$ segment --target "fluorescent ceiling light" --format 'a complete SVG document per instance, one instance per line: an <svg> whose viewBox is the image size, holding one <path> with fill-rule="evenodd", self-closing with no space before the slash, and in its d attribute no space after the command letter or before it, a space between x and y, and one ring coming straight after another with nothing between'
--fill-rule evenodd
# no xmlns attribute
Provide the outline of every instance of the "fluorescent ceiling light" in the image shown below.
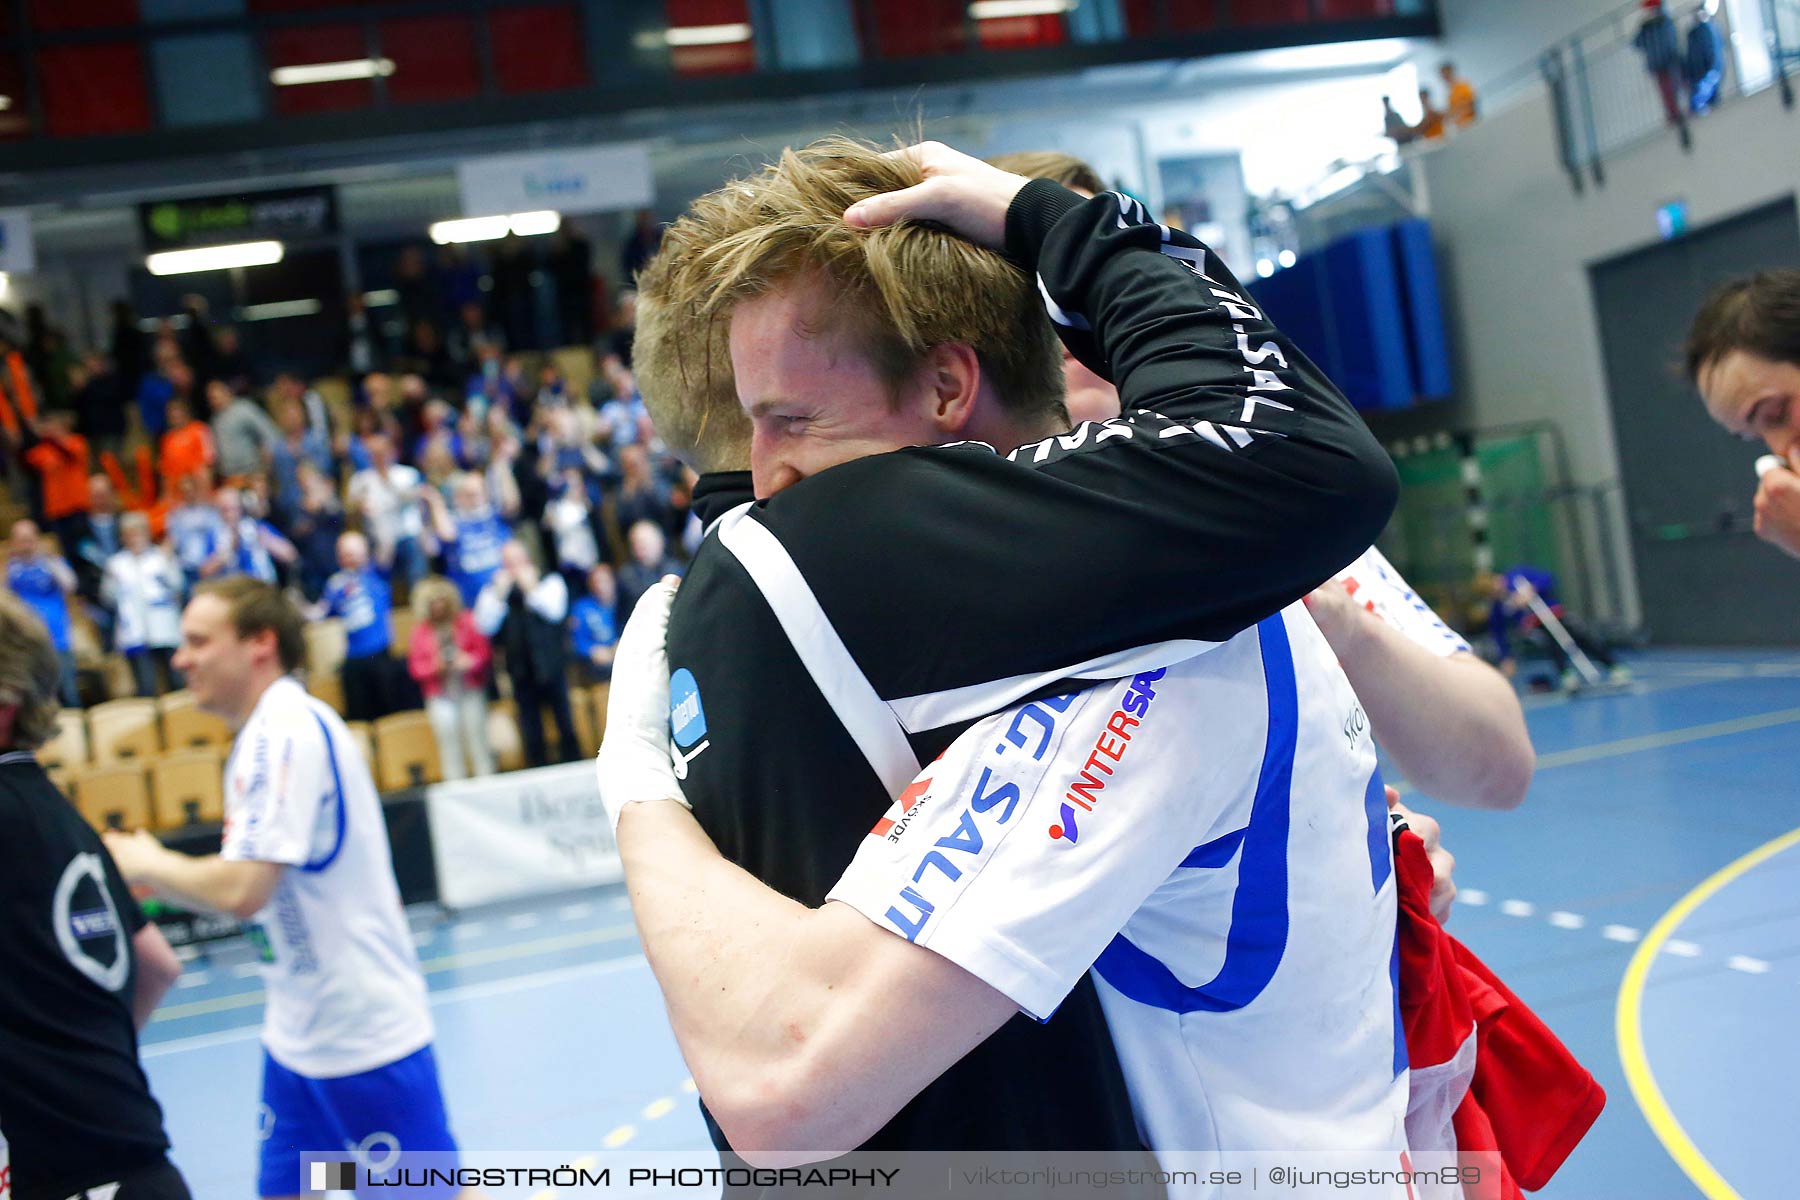
<svg viewBox="0 0 1800 1200"><path fill-rule="evenodd" d="M662 35L663 42L672 47L681 47L729 44L750 41L753 35L752 27L745 23L734 23L700 26L676 26L668 28Z"/></svg>
<svg viewBox="0 0 1800 1200"><path fill-rule="evenodd" d="M368 59L361 59L277 67L270 72L271 81L278 86L287 86L360 79L392 75L396 69L393 60L386 58Z"/></svg>
<svg viewBox="0 0 1800 1200"><path fill-rule="evenodd" d="M560 214L554 211L546 210L512 214L509 219L510 231L521 236L529 236L553 233L560 227L561 219Z"/></svg>
<svg viewBox="0 0 1800 1200"><path fill-rule="evenodd" d="M551 233L561 226L560 214L553 211L543 210L507 215L457 219L438 222L429 226L428 233L433 242L440 245L499 239L510 232L521 236L530 236Z"/></svg>
<svg viewBox="0 0 1800 1200"><path fill-rule="evenodd" d="M969 15L976 20L1027 17L1062 14L1077 8L1079 0L975 0L969 6Z"/></svg>
<svg viewBox="0 0 1800 1200"><path fill-rule="evenodd" d="M317 299L301 299L252 305L239 308L237 315L240 321L255 321L315 315L322 311L322 303Z"/></svg>
<svg viewBox="0 0 1800 1200"><path fill-rule="evenodd" d="M363 293L362 299L366 307L381 307L399 304L399 294L397 289L381 289Z"/></svg>
<svg viewBox="0 0 1800 1200"><path fill-rule="evenodd" d="M1277 260L1280 266L1284 268L1289 268L1294 266L1297 261L1296 253L1290 249L1283 249L1279 254Z"/></svg>
<svg viewBox="0 0 1800 1200"><path fill-rule="evenodd" d="M275 241L259 241L155 253L147 256L146 265L152 274L160 276L237 267L267 265L280 262L285 254L282 243Z"/></svg>
<svg viewBox="0 0 1800 1200"><path fill-rule="evenodd" d="M4 111L10 108L12 104L12 100L10 96L4 95L0 95L0 111Z"/></svg>
<svg viewBox="0 0 1800 1200"><path fill-rule="evenodd" d="M0 272L0 300L4 300L8 293L10 285L10 278L8 274L4 272Z"/></svg>

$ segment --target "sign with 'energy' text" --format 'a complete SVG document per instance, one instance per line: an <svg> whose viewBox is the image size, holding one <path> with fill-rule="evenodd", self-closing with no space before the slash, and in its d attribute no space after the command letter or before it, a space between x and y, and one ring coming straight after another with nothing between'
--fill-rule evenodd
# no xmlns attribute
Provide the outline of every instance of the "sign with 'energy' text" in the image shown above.
<svg viewBox="0 0 1800 1200"><path fill-rule="evenodd" d="M565 214L645 208L653 202L654 186L648 148L640 142L484 157L463 161L457 169L464 216L474 217L549 210Z"/></svg>
<svg viewBox="0 0 1800 1200"><path fill-rule="evenodd" d="M338 226L335 189L329 186L317 186L139 203L138 214L145 249L155 251L264 240L294 241L336 233Z"/></svg>

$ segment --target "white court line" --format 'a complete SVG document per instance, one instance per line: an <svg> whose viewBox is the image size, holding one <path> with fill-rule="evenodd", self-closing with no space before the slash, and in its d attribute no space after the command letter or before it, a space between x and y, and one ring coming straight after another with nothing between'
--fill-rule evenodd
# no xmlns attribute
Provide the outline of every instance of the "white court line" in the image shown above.
<svg viewBox="0 0 1800 1200"><path fill-rule="evenodd" d="M487 922L477 920L453 925L451 929L451 935L458 939L478 937L487 931Z"/></svg>
<svg viewBox="0 0 1800 1200"><path fill-rule="evenodd" d="M185 972L177 979L175 987L188 988L200 986L210 981L212 973L208 970L203 968Z"/></svg>
<svg viewBox="0 0 1800 1200"><path fill-rule="evenodd" d="M557 910L557 918L564 920L577 920L590 916L594 910L593 904L589 902L583 902L563 906Z"/></svg>
<svg viewBox="0 0 1800 1200"><path fill-rule="evenodd" d="M648 967L642 954L621 958L551 969L510 979L454 986L429 993L428 1000L433 1007L548 985L588 975L607 974ZM159 1042L141 1047L140 1058L151 1058L213 1046L257 1039L262 1030L259 1025L251 1026Z"/></svg>
<svg viewBox="0 0 1800 1200"><path fill-rule="evenodd" d="M1539 755L1536 768L1541 769L1579 764L1723 736L1800 722L1800 708L1790 708L1741 718L1686 727Z"/></svg>
<svg viewBox="0 0 1800 1200"><path fill-rule="evenodd" d="M258 978L261 974L261 964L253 961L239 964L233 970L233 974L239 978Z"/></svg>
<svg viewBox="0 0 1800 1200"><path fill-rule="evenodd" d="M527 912L514 915L506 919L505 926L508 930L517 931L532 928L542 922L541 914L533 912Z"/></svg>

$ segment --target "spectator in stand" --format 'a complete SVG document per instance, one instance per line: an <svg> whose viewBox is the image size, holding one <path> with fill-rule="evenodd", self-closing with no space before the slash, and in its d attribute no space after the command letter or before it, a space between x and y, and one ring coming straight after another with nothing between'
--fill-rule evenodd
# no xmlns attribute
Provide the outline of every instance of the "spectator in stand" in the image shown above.
<svg viewBox="0 0 1800 1200"><path fill-rule="evenodd" d="M435 387L454 389L462 383L462 377L447 347L435 321L421 319L411 328L406 360L412 371L423 377L424 381Z"/></svg>
<svg viewBox="0 0 1800 1200"><path fill-rule="evenodd" d="M621 278L623 286L629 288L635 283L638 274L660 247L665 227L656 220L652 209L644 208L635 213L634 226L621 249ZM629 363L628 352L626 358Z"/></svg>
<svg viewBox="0 0 1800 1200"><path fill-rule="evenodd" d="M242 348L239 331L235 326L221 325L214 332L215 359L214 364L214 378L224 382L236 394L245 394L250 390L253 382L249 361Z"/></svg>
<svg viewBox="0 0 1800 1200"><path fill-rule="evenodd" d="M263 409L252 401L236 394L225 379L214 379L205 386L211 418L217 470L226 484L239 484L253 473L262 469L282 439L282 431Z"/></svg>
<svg viewBox="0 0 1800 1200"><path fill-rule="evenodd" d="M214 501L226 533L214 557L216 566L211 575L246 575L266 583L276 584L279 580L276 564L292 564L298 561L298 553L292 543L264 519L246 511L243 493L231 486L217 490Z"/></svg>
<svg viewBox="0 0 1800 1200"><path fill-rule="evenodd" d="M68 598L76 592L76 576L66 560L45 550L37 524L29 520L19 520L11 528L6 581L9 589L33 609L48 630L60 665L59 693L65 706L78 707L80 703L71 637L71 621Z"/></svg>
<svg viewBox="0 0 1800 1200"><path fill-rule="evenodd" d="M220 572L226 563L219 552L228 534L217 509L207 500L204 474L194 473L177 477L175 484L177 503L170 509L165 522L166 537L190 584Z"/></svg>
<svg viewBox="0 0 1800 1200"><path fill-rule="evenodd" d="M137 314L128 299L118 299L112 302L108 352L119 379L121 391L124 396L135 397L140 382L151 368L150 348L143 331L139 328Z"/></svg>
<svg viewBox="0 0 1800 1200"><path fill-rule="evenodd" d="M479 307L483 301L482 280L483 272L463 245L451 244L441 247L438 251L436 275L439 286L440 311L447 325L471 303Z"/></svg>
<svg viewBox="0 0 1800 1200"><path fill-rule="evenodd" d="M1725 44L1723 36L1715 19L1719 0L1707 0L1697 12L1687 34L1682 72L1689 87L1690 112L1699 117L1709 111L1715 102L1723 76Z"/></svg>
<svg viewBox="0 0 1800 1200"><path fill-rule="evenodd" d="M641 522L649 522L657 526L667 536L678 531L670 485L656 474L651 464L649 449L641 443L634 443L619 450L619 459L622 478L616 495L613 500L613 511L616 530L628 532Z"/></svg>
<svg viewBox="0 0 1800 1200"><path fill-rule="evenodd" d="M72 402L77 414L77 428L88 440L96 456L107 454L123 459L128 431L127 397L133 395L120 374L102 353L96 351L88 353L71 371Z"/></svg>
<svg viewBox="0 0 1800 1200"><path fill-rule="evenodd" d="M379 369L385 358L381 345L381 339L374 321L369 317L362 293L354 291L346 295L346 322L342 349L338 357L349 366L352 375L359 376Z"/></svg>
<svg viewBox="0 0 1800 1200"><path fill-rule="evenodd" d="M301 463L310 463L319 473L328 475L333 472L333 458L330 444L326 436L307 422L303 400L272 387L271 394L276 396L275 423L281 435L270 451L269 469L274 492L274 509L278 521L284 525L291 522L300 505L302 489L299 473Z"/></svg>
<svg viewBox="0 0 1800 1200"><path fill-rule="evenodd" d="M564 220L555 234L546 262L555 291L562 345L589 345L593 337L593 306L594 290L591 243L572 222Z"/></svg>
<svg viewBox="0 0 1800 1200"><path fill-rule="evenodd" d="M401 250L395 261L394 276L394 289L398 294L398 304L401 326L409 339L419 321L436 322L441 314L437 296L437 288L433 287L424 251L419 246L408 246Z"/></svg>
<svg viewBox="0 0 1800 1200"><path fill-rule="evenodd" d="M89 448L87 440L75 431L75 418L72 410L54 409L29 425L25 441L24 458L40 479L41 511L45 524L63 546L73 552L86 534L91 496L89 481Z"/></svg>
<svg viewBox="0 0 1800 1200"><path fill-rule="evenodd" d="M314 617L335 617L343 621L347 649L341 672L347 719L369 722L399 710L393 688L394 662L390 654L392 595L383 574L370 563L368 542L360 533L342 533L336 547L340 570L329 579Z"/></svg>
<svg viewBox="0 0 1800 1200"><path fill-rule="evenodd" d="M1419 95L1422 114L1421 120L1414 128L1418 139L1427 141L1441 139L1446 132L1446 120L1445 113L1436 107L1428 89L1420 89Z"/></svg>
<svg viewBox="0 0 1800 1200"><path fill-rule="evenodd" d="M490 301L509 348L516 351L538 348L532 280L537 264L534 250L526 239L510 232L494 246Z"/></svg>
<svg viewBox="0 0 1800 1200"><path fill-rule="evenodd" d="M549 763L542 721L542 707L550 706L558 735L557 761L573 761L579 754L568 693L565 621L568 613L568 590L561 575L541 572L521 543L513 539L502 546L502 565L482 590L473 609L476 627L501 649L511 684L527 761L534 767Z"/></svg>
<svg viewBox="0 0 1800 1200"><path fill-rule="evenodd" d="M1677 27L1660 0L1642 0L1643 18L1633 38L1633 44L1644 57L1646 67L1657 87L1668 124L1679 127L1684 121L1681 98L1682 55Z"/></svg>
<svg viewBox="0 0 1800 1200"><path fill-rule="evenodd" d="M410 586L425 575L428 562L419 541L423 535L422 498L428 494L419 471L395 462L393 442L387 434L377 432L363 438L371 465L352 476L346 492L351 509L360 515L373 546L375 561L388 571L391 579Z"/></svg>
<svg viewBox="0 0 1800 1200"><path fill-rule="evenodd" d="M508 522L491 502L484 476L473 472L458 474L452 481L452 511L433 490L424 492L432 514L434 532L439 541L448 565L447 574L465 604L472 606L483 589L501 566L501 550L512 536Z"/></svg>
<svg viewBox="0 0 1800 1200"><path fill-rule="evenodd" d="M460 468L448 441L442 438L435 438L428 441L424 451L417 461L417 465L431 493L448 498L452 484Z"/></svg>
<svg viewBox="0 0 1800 1200"><path fill-rule="evenodd" d="M152 368L141 375L135 396L140 418L146 432L153 441L160 439L168 428L167 407L177 394L177 378L183 382L181 393L184 398L192 378L173 339L159 337L152 346Z"/></svg>
<svg viewBox="0 0 1800 1200"><path fill-rule="evenodd" d="M101 579L108 561L123 548L119 500L112 482L106 474L95 474L88 480L89 506L86 533L72 546L73 564L77 573L81 595L91 600L99 601Z"/></svg>
<svg viewBox="0 0 1800 1200"><path fill-rule="evenodd" d="M115 645L130 663L138 697L150 697L185 686L170 662L180 642L180 611L185 582L181 568L167 551L152 542L148 519L142 513L127 513L120 521L124 547L106 563L103 588L106 601L116 612Z"/></svg>
<svg viewBox="0 0 1800 1200"><path fill-rule="evenodd" d="M632 352L636 327L637 293L629 289L622 292L606 342L609 354L615 357L628 371L632 366Z"/></svg>
<svg viewBox="0 0 1800 1200"><path fill-rule="evenodd" d="M491 350L497 377L499 356L503 351L503 340L499 329L490 323L479 300L470 300L459 306L457 322L449 334L446 344L452 361L461 373L461 382L466 386L472 382L472 377L483 372L483 350Z"/></svg>
<svg viewBox="0 0 1800 1200"><path fill-rule="evenodd" d="M609 682L620 628L617 582L611 567L604 563L596 563L587 573L585 594L574 602L571 617L573 642L584 680L590 684Z"/></svg>
<svg viewBox="0 0 1800 1200"><path fill-rule="evenodd" d="M443 400L431 399L424 404L420 416L421 430L413 445L412 462L421 466L434 442L442 442L447 445L453 461L459 465L467 461L455 420L455 410Z"/></svg>
<svg viewBox="0 0 1800 1200"><path fill-rule="evenodd" d="M1470 127L1477 120L1478 104L1475 90L1469 81L1458 74L1453 61L1445 60L1440 67L1440 75L1447 88L1447 99L1444 112L1445 119L1452 126L1459 129Z"/></svg>
<svg viewBox="0 0 1800 1200"><path fill-rule="evenodd" d="M1399 146L1404 146L1416 140L1418 135L1415 130L1393 106L1393 102L1390 96L1382 96L1384 135Z"/></svg>
<svg viewBox="0 0 1800 1200"><path fill-rule="evenodd" d="M307 603L316 603L321 597L327 582L336 569L336 544L345 527L344 515L333 480L309 461L303 460L298 469L300 496L297 508L289 519L288 531L298 553L297 583Z"/></svg>
<svg viewBox="0 0 1800 1200"><path fill-rule="evenodd" d="M215 443L211 431L205 423L193 419L188 401L178 395L169 401L167 409L168 428L159 441L157 458L160 472L166 482L201 474L210 475L216 461Z"/></svg>
<svg viewBox="0 0 1800 1200"><path fill-rule="evenodd" d="M543 511L543 525L551 535L555 546L558 568L576 587L600 559L600 540L596 533L593 508L586 481L579 470L566 470L558 487Z"/></svg>
<svg viewBox="0 0 1800 1200"><path fill-rule="evenodd" d="M665 535L661 526L650 520L641 520L629 527L628 536L630 559L617 573L619 596L618 620L621 626L627 621L639 598L664 576L685 574L681 564L667 555Z"/></svg>
<svg viewBox="0 0 1800 1200"><path fill-rule="evenodd" d="M317 434L334 453L341 453L336 441L332 415L329 406L316 389L309 388L300 375L292 371L283 371L276 374L268 391L269 410L279 418L282 406L291 402L301 406L307 431Z"/></svg>
<svg viewBox="0 0 1800 1200"><path fill-rule="evenodd" d="M486 688L492 660L491 645L459 598L456 587L441 577L432 576L422 580L411 598L415 618L408 654L409 671L421 690L439 750L444 779L451 781L494 774L495 764L487 733Z"/></svg>
<svg viewBox="0 0 1800 1200"><path fill-rule="evenodd" d="M636 440L641 417L647 416L648 412L636 383L634 374L615 356L608 355L602 362L600 376L608 386L612 396L598 408L602 440L611 452Z"/></svg>
<svg viewBox="0 0 1800 1200"><path fill-rule="evenodd" d="M203 388L206 383L218 376L218 352L209 311L209 303L202 295L190 294L183 298L183 311L187 319L178 339L182 358L192 368L195 388Z"/></svg>

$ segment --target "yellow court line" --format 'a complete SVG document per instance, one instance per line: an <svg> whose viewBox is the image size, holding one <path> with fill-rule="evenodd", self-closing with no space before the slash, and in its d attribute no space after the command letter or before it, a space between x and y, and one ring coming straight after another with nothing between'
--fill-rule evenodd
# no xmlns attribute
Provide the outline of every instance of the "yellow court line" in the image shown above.
<svg viewBox="0 0 1800 1200"><path fill-rule="evenodd" d="M1620 988L1616 1012L1616 1037L1623 1069L1634 1098L1663 1147L1708 1200L1743 1200L1704 1156L1675 1117L1656 1082L1643 1045L1641 1015L1643 994L1652 964L1674 931L1708 899L1756 866L1787 849L1800 844L1800 828L1748 852L1707 878L1660 918L1639 945L1628 966Z"/></svg>
<svg viewBox="0 0 1800 1200"><path fill-rule="evenodd" d="M441 956L426 960L420 966L426 974L531 956L535 954L599 944L635 935L635 925L626 924L604 927L599 929ZM257 1006L265 1000L264 992L260 989L210 999L163 1006L154 1013L151 1020L157 1022Z"/></svg>

